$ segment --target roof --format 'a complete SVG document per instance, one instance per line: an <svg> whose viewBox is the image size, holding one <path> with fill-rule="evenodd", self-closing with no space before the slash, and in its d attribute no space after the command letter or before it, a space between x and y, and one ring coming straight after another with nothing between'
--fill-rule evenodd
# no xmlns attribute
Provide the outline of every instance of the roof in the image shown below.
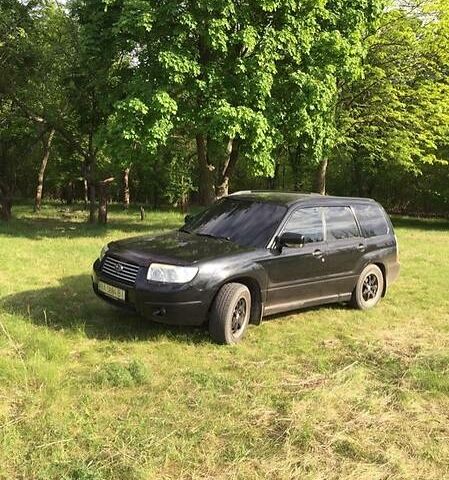
<svg viewBox="0 0 449 480"><path fill-rule="evenodd" d="M240 191L231 194L231 198L236 198L253 201L274 203L289 207L298 204L303 204L326 205L332 204L337 205L356 203L374 202L374 200L367 198L350 197L328 196L313 193L309 194L294 192L268 191Z"/></svg>

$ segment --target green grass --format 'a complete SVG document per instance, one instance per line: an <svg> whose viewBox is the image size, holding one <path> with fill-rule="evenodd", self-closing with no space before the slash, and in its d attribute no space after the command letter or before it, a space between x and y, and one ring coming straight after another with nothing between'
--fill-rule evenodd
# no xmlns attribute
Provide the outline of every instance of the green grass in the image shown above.
<svg viewBox="0 0 449 480"><path fill-rule="evenodd" d="M236 347L221 347L210 343L206 330L157 326L101 303L90 290L90 268L102 245L109 240L147 232L153 233L178 226L182 217L179 213L153 212L141 223L136 212L113 211L107 229L85 225L85 212L48 206L37 216L25 205L15 209L16 218L8 225L0 224L0 479L80 480L213 479L427 479L449 479L449 223L441 220L395 219L401 250L402 275L378 308L364 313L341 306L318 308L276 317L250 329L244 342Z"/></svg>

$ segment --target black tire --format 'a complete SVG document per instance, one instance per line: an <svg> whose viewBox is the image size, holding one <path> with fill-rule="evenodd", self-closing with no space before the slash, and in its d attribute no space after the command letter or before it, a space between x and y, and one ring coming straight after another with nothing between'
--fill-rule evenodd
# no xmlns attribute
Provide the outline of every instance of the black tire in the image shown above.
<svg viewBox="0 0 449 480"><path fill-rule="evenodd" d="M251 307L251 295L249 290L245 285L238 283L228 283L223 286L218 293L213 303L210 314L209 323L209 330L211 338L218 343L231 345L240 342L244 335L249 322Z"/></svg>
<svg viewBox="0 0 449 480"><path fill-rule="evenodd" d="M378 266L370 263L361 273L351 299L351 305L356 308L362 310L367 310L375 307L379 302L381 300L384 288L385 280L382 272Z"/></svg>

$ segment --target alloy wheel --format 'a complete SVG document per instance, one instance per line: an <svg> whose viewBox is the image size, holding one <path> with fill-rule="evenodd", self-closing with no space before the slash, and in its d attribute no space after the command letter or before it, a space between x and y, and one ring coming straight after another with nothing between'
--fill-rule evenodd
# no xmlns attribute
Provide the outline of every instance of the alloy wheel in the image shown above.
<svg viewBox="0 0 449 480"><path fill-rule="evenodd" d="M370 273L365 279L363 283L362 290L362 297L365 302L368 302L376 298L379 288L379 281L378 277L374 274Z"/></svg>
<svg viewBox="0 0 449 480"><path fill-rule="evenodd" d="M235 307L233 313L232 317L231 330L233 335L236 336L238 335L244 326L246 317L247 309L247 304L245 298L240 298Z"/></svg>

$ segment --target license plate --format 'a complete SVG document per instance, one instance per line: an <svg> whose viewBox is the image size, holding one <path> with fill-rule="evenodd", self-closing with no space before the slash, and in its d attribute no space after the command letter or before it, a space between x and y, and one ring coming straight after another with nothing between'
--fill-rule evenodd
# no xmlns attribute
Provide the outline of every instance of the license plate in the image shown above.
<svg viewBox="0 0 449 480"><path fill-rule="evenodd" d="M126 295L126 291L108 284L101 281L98 284L98 290L108 296L114 299L122 301L125 301Z"/></svg>

